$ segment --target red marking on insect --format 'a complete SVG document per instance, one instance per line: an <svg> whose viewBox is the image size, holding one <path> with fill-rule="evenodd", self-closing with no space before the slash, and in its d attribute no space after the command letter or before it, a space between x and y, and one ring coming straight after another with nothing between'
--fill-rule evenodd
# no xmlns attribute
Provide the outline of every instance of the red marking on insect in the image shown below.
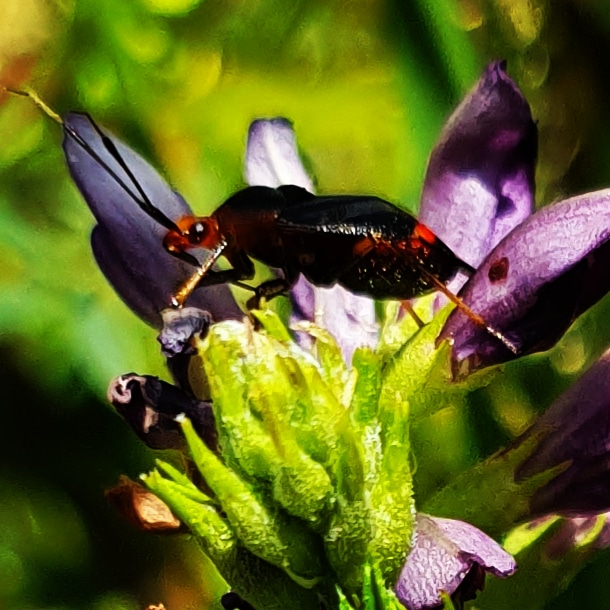
<svg viewBox="0 0 610 610"><path fill-rule="evenodd" d="M489 269L488 274L489 279L492 283L496 283L506 279L509 269L509 261L507 257L502 257L492 263Z"/></svg>
<svg viewBox="0 0 610 610"><path fill-rule="evenodd" d="M434 244L439 240L436 236L427 226L422 223L418 222L414 228L413 233L413 237L418 238L426 242L430 245Z"/></svg>

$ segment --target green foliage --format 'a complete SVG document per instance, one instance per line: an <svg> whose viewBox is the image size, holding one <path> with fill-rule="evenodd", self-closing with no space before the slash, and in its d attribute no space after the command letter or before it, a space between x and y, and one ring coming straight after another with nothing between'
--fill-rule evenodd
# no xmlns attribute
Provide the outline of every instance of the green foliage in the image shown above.
<svg viewBox="0 0 610 610"><path fill-rule="evenodd" d="M318 592L334 608L331 592L339 587L339 608L354 602L357 608L377 609L398 607L391 590L404 563L414 532L413 463L409 438L410 402L416 396L419 407L433 413L441 390L436 380L447 364L445 351L434 349L435 338L449 311L444 309L426 327L408 332L402 319L393 330L388 322L383 332L397 338L402 331L404 343L391 349L387 340L376 350L358 348L348 371L331 336L312 325L302 325L316 340L317 360L293 343L277 316L269 310L255 313L262 330L256 331L249 322L228 321L214 325L199 347L212 396L221 449L220 457L211 451L195 433L188 419L182 425L193 461L215 499L199 491L187 477L163 462L143 480L185 522L233 589L250 594L250 601L263 608L281 606L283 597L276 598L277 591L298 588L299 608L307 608L312 592ZM527 513L527 503L533 491L558 473L550 472L505 489L518 465L531 453L539 439L535 438L464 473L429 502L426 509L438 515L457 516L497 533L504 532ZM279 578L279 583L251 588L235 562L253 567L266 584Z"/></svg>
<svg viewBox="0 0 610 610"><path fill-rule="evenodd" d="M157 469L142 479L184 521L230 586L260 608L281 608L289 597L292 608L305 610L319 594L330 608L377 610L400 608L392 590L413 540L415 509L413 489L414 462L410 442L411 403L418 405L415 420L434 416L439 403L448 404L442 388L451 396L489 383L489 374L476 377L461 385L441 381L449 368L445 349L435 349L435 339L448 314L448 307L420 329L403 319L385 323L379 349L356 349L351 369L346 368L332 335L308 323L298 326L314 338L316 358L293 343L278 316L270 310L254 313L261 328L256 331L250 322L229 321L213 325L199 348L213 402L221 449L219 456L205 445L186 418L181 424L195 465L213 496L199 490L192 481L169 464L159 461ZM461 518L495 536L503 535L528 515L528 501L535 491L563 471L564 465L515 484L514 472L539 444L540 436L533 435L517 446L498 454L455 477L421 507L435 515ZM523 535L521 552L538 552L541 537L532 536L526 541ZM443 597L444 608L452 608L451 598Z"/></svg>
<svg viewBox="0 0 610 610"><path fill-rule="evenodd" d="M229 580L226 557L242 546L240 561L250 552L259 564L278 567L300 587L325 592L339 586L350 595L361 595L367 557L380 566L384 587L393 583L407 553L412 536L414 511L408 429L408 396L402 396L396 381L409 361L406 349L389 366L380 355L365 349L357 351L350 373L339 361L340 352L330 335L312 327L308 328L317 339L318 361L289 340L277 317L269 311L256 315L264 329L257 333L249 323L225 322L213 326L200 348L212 395L222 454L216 457L195 434L188 420L182 424L194 463L219 502L222 518L207 499L199 498L202 514L197 515L193 485L162 463L159 470L145 477L145 482L188 524L231 585L239 590L240 581ZM221 537L229 546L219 550L213 539L223 523L227 531ZM419 388L416 375L409 387Z"/></svg>

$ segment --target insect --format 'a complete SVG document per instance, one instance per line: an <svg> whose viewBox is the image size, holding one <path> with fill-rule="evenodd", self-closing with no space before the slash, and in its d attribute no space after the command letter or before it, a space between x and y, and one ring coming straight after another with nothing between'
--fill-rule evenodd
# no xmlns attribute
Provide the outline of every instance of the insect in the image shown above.
<svg viewBox="0 0 610 610"><path fill-rule="evenodd" d="M517 348L447 288L446 284L460 271L470 275L476 270L463 261L428 228L407 212L378 197L353 195L316 196L297 186L286 185L275 188L253 186L237 191L208 217L186 216L173 221L153 204L131 172L111 139L88 117L106 149L130 178L132 185L125 184L78 133L68 126L31 91L11 91L29 97L47 114L61 125L65 133L84 149L113 176L147 214L168 230L162 243L168 253L193 265L197 270L171 298L171 306L181 308L195 289L219 284L230 283L255 292L248 306L257 306L262 298L271 298L288 290L301 274L316 286L340 285L353 292L379 299L396 299L404 301L438 290L442 292L475 323L483 328L516 354ZM284 276L254 286L244 283L255 276L253 259L281 270ZM189 252L200 247L211 252L202 263ZM222 256L232 265L230 269L214 270L214 264Z"/></svg>

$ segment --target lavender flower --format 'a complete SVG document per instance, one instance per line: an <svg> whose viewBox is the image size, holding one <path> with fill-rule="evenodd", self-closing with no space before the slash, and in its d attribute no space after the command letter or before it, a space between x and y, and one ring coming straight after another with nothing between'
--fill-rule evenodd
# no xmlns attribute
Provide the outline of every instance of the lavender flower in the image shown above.
<svg viewBox="0 0 610 610"><path fill-rule="evenodd" d="M479 530L465 522L428 516L421 513L417 517L415 542L408 556L395 588L398 599L410 610L423 610L437 608L442 608L441 592L448 594L458 603L475 597L476 591L482 589L485 573L489 573L499 577L511 576L517 568L513 558L494 541Z"/></svg>
<svg viewBox="0 0 610 610"><path fill-rule="evenodd" d="M515 227L531 214L534 204L534 177L537 152L537 130L528 104L516 85L506 74L506 62L494 62L487 67L480 79L448 120L431 154L423 187L419 217L420 221L428 225L460 258L476 268L491 249Z"/></svg>
<svg viewBox="0 0 610 610"><path fill-rule="evenodd" d="M493 249L459 295L491 325L519 347L521 355L542 351L553 346L575 319L595 303L610 290L610 189L572 198L542 209L521 224ZM458 311L454 310L439 338L451 338L453 342L452 353L456 365L466 372L507 361L513 357L504 346L477 328Z"/></svg>

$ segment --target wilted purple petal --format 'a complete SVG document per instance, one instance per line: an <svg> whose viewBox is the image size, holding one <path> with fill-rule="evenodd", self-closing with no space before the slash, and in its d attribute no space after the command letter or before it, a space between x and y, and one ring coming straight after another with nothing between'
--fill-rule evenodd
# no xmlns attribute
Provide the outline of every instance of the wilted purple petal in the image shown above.
<svg viewBox="0 0 610 610"><path fill-rule="evenodd" d="M210 403L193 398L174 386L152 376L130 373L118 377L110 382L107 394L109 400L142 441L153 449L182 449L185 445L180 426L175 420L176 416L183 413L191 420L198 434L211 449L216 450L217 438L214 416Z"/></svg>
<svg viewBox="0 0 610 610"><path fill-rule="evenodd" d="M83 139L115 175L114 176L69 135L65 134L63 146L70 174L99 223L92 234L92 247L100 268L119 295L134 312L147 322L158 328L162 325L160 311L169 305L171 295L193 272L193 267L168 254L161 244L167 230L140 208L117 180L121 180L134 194L139 195L130 177L103 144L100 136L87 115L72 113L65 116L65 125ZM150 164L118 139L103 132L114 144L128 167L152 203L172 220L191 214L191 210L181 197L173 191ZM188 301L190 305L209 311L215 319L238 318L242 315L226 285L195 291Z"/></svg>
<svg viewBox="0 0 610 610"><path fill-rule="evenodd" d="M522 441L542 433L541 440L530 457L516 472L515 479L520 481L563 464L568 467L535 493L530 501L531 517L554 513L570 516L588 516L610 510L610 351L608 351L573 385L556 400L552 405L521 438Z"/></svg>
<svg viewBox="0 0 610 610"><path fill-rule="evenodd" d="M445 519L418 514L417 518L415 543L408 556L395 587L397 598L410 610L420 610L442 607L441 592L453 595L470 573L475 572L474 584L481 588L479 580L482 571L501 577L507 577L514 573L516 566L514 559L493 540L472 525L458 520ZM463 600L471 599L476 595L476 590L461 591Z"/></svg>
<svg viewBox="0 0 610 610"><path fill-rule="evenodd" d="M537 152L537 130L527 102L513 81L505 73L506 62L496 62L489 65L478 82L450 117L431 155L424 184L419 219L428 226L462 259L476 268L491 249L509 232L531 214L534 203L534 177Z"/></svg>
<svg viewBox="0 0 610 610"><path fill-rule="evenodd" d="M460 293L461 298L492 327L500 332L519 348L519 356L542 351L553 346L574 320L607 293L610 286L610 189L580 196L546 207L527 219L507 236L488 256ZM448 320L438 340L453 338L452 357L455 368L464 373L510 360L515 357L503 344L475 324L460 311L454 310Z"/></svg>
<svg viewBox="0 0 610 610"><path fill-rule="evenodd" d="M290 322L294 324L304 320L311 321L331 332L341 347L344 358L349 364L354 350L360 346L376 346L378 335L373 299L355 295L339 286L328 288L316 288L301 276L290 292L293 308ZM250 185L276 187L287 184L299 186L313 193L313 185L300 161L294 132L290 123L282 118L254 121L250 127L245 162L245 176ZM310 339L303 333L297 333L297 339L302 346L309 347Z"/></svg>
<svg viewBox="0 0 610 610"><path fill-rule="evenodd" d="M170 358L179 354L192 355L196 354L196 348L192 344L192 340L206 334L209 326L212 321L209 313L194 307L188 307L177 310L173 309L167 309L162 312L163 328L157 338L160 344L163 355Z"/></svg>

